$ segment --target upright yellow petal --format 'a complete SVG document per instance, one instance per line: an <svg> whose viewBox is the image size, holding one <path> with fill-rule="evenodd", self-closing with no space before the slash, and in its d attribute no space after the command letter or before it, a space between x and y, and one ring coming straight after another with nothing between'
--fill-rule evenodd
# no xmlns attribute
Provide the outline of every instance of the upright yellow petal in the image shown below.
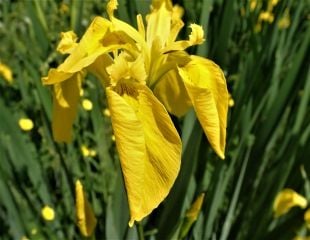
<svg viewBox="0 0 310 240"><path fill-rule="evenodd" d="M83 187L80 181L78 179L75 184L76 204L76 208L77 224L80 231L83 236L87 237L91 236L96 226L97 222L97 220L92 209L90 204L87 199L84 192Z"/></svg>
<svg viewBox="0 0 310 240"><path fill-rule="evenodd" d="M273 208L275 215L275 217L278 217L285 214L293 207L298 206L302 208L306 208L307 204L307 200L304 197L293 190L291 189L285 189L278 193L278 194L275 199L274 203Z"/></svg>
<svg viewBox="0 0 310 240"><path fill-rule="evenodd" d="M72 137L72 127L74 120L76 116L78 103L79 102L81 85L82 73L77 73L68 80L54 85L53 107L52 126L53 134L55 141L62 142L70 142Z"/></svg>
<svg viewBox="0 0 310 240"><path fill-rule="evenodd" d="M159 38L161 45L161 47L164 46L170 34L171 27L172 13L172 6L171 1L163 0L154 0L152 4L151 11L151 12L147 17L147 41L149 48L153 43L153 41L157 38Z"/></svg>
<svg viewBox="0 0 310 240"><path fill-rule="evenodd" d="M130 84L132 85L121 86L116 92L109 88L106 90L114 133L117 147L119 154L127 192L130 212L130 218L129 225L132 226L135 221L140 221L162 202L169 192L179 172L181 156L181 140L168 114L163 106L146 86L139 84Z"/></svg>
<svg viewBox="0 0 310 240"><path fill-rule="evenodd" d="M157 85L155 86L154 91L155 96L161 101L169 112L178 117L180 117L184 115L192 105L186 89L182 80L177 72L173 69L163 76Z"/></svg>
<svg viewBox="0 0 310 240"><path fill-rule="evenodd" d="M228 94L225 77L221 69L212 61L198 56L191 56L192 61L188 63L185 67L179 68L180 75L183 79L184 83L201 125L212 147L220 158L224 159L225 146L226 142L226 128L227 122L228 100Z"/></svg>

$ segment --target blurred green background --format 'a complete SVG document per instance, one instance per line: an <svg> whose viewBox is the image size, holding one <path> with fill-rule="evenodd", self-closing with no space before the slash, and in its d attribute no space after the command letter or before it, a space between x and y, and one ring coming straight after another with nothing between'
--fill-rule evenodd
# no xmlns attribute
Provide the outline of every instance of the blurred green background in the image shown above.
<svg viewBox="0 0 310 240"><path fill-rule="evenodd" d="M46 75L49 68L58 66L64 58L55 51L61 32L73 30L81 37L87 26L96 15L105 16L106 0L39 0L0 0L0 62L10 68L13 74L11 83L7 80L0 67L0 239L82 239L76 226L74 203L74 181L81 178L88 198L94 209L98 222L94 239L218 239L222 240L235 239L291 239L309 234L303 219L303 209L294 209L278 219L273 218L272 206L276 194L285 187L291 188L310 199L308 174L310 170L310 107L309 40L310 0L295 1L291 0L183 0L173 1L185 9L184 21L186 26L194 22L202 25L206 33L206 43L188 50L191 53L210 58L222 67L225 73L229 90L232 96L229 113L226 158L223 162L212 151L192 110L185 117L174 121L180 131L183 143L182 167L174 187L164 202L136 228L128 228L128 209L118 157L112 135L111 123L107 113L104 93L96 80L91 75L85 85L82 100L89 99L93 106L91 110L85 110L81 104L74 128L74 141L70 144L55 144L51 134L51 90L41 84L41 77ZM119 0L117 17L136 26L135 17L137 13L147 14L151 0ZM200 193L205 193L204 201L196 222L192 223L186 216L186 212ZM45 205L55 210L55 219L47 222L40 214ZM18 122L24 117L32 120L34 127L27 131L21 129ZM189 28L185 26L180 37L187 38Z"/></svg>

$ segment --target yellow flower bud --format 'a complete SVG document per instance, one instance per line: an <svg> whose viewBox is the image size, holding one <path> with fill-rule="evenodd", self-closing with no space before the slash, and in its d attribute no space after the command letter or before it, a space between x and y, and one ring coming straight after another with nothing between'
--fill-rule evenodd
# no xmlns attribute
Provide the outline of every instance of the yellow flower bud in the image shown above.
<svg viewBox="0 0 310 240"><path fill-rule="evenodd" d="M47 221L53 221L55 217L55 213L53 209L53 208L50 207L46 205L46 206L43 207L41 211L41 214L43 218Z"/></svg>
<svg viewBox="0 0 310 240"><path fill-rule="evenodd" d="M21 118L18 123L21 129L25 131L31 131L29 130L33 129L34 125L31 119L25 118Z"/></svg>

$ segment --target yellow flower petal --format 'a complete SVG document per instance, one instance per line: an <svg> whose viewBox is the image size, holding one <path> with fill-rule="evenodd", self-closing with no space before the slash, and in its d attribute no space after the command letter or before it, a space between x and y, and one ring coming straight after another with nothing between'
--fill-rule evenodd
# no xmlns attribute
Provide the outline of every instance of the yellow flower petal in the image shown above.
<svg viewBox="0 0 310 240"><path fill-rule="evenodd" d="M273 208L275 215L275 217L278 217L285 214L286 213L293 207L298 206L302 208L306 208L307 204L307 200L301 195L295 192L294 190L290 189L285 189L278 193L278 194L275 199L274 203Z"/></svg>
<svg viewBox="0 0 310 240"><path fill-rule="evenodd" d="M96 17L90 25L86 32L79 43L65 61L56 69L51 69L49 72L47 77L42 78L44 84L52 84L59 83L73 76L73 74L78 72L89 66L100 56L111 50L109 49L111 48L102 46L101 41L106 34L111 24L108 20L100 17Z"/></svg>
<svg viewBox="0 0 310 240"><path fill-rule="evenodd" d="M7 65L0 63L0 76L1 74L8 83L12 83L13 82L12 73L11 69L7 66Z"/></svg>
<svg viewBox="0 0 310 240"><path fill-rule="evenodd" d="M76 208L77 224L80 231L83 236L87 237L91 236L96 226L97 222L97 220L92 209L90 204L87 199L84 192L83 187L80 181L78 179L75 184L76 202Z"/></svg>
<svg viewBox="0 0 310 240"><path fill-rule="evenodd" d="M76 42L78 38L77 38L76 34L72 31L68 31L66 32L61 32L61 39L57 47L57 51L63 54L70 54L78 44Z"/></svg>
<svg viewBox="0 0 310 240"><path fill-rule="evenodd" d="M177 176L180 167L181 149L181 140L168 114L163 106L146 86L139 84L133 84L130 86L122 86L124 91L121 95L110 88L106 89L116 143L119 154L127 192L130 212L130 220L129 225L132 226L135 221L140 221L162 202L169 192Z"/></svg>
<svg viewBox="0 0 310 240"><path fill-rule="evenodd" d="M160 47L164 46L170 34L171 27L172 13L172 5L170 1L164 0L156 0L158 1L153 1L151 8L151 12L147 17L147 42L149 47L152 45L154 40L158 38L160 43Z"/></svg>
<svg viewBox="0 0 310 240"><path fill-rule="evenodd" d="M184 67L179 69L180 76L182 77L189 96L191 100L201 125L212 147L220 158L224 159L225 146L226 142L226 128L227 122L228 100L228 94L225 77L221 69L212 61L198 56L191 56L192 60Z"/></svg>
<svg viewBox="0 0 310 240"><path fill-rule="evenodd" d="M159 83L155 86L154 93L157 98L161 101L169 112L176 116L180 117L184 115L192 105L186 89L182 80L176 70L171 70L162 77Z"/></svg>
<svg viewBox="0 0 310 240"><path fill-rule="evenodd" d="M77 73L68 80L55 85L54 86L53 107L52 126L53 134L55 141L62 142L70 142L72 137L72 126L77 113L77 108L80 96L79 95L81 87L81 80L84 74L80 73Z"/></svg>
<svg viewBox="0 0 310 240"><path fill-rule="evenodd" d="M31 131L29 130L33 129L34 125L32 120L28 118L21 118L18 123L19 123L20 128L25 131Z"/></svg>
<svg viewBox="0 0 310 240"><path fill-rule="evenodd" d="M205 40L204 37L204 33L203 28L199 25L195 24L191 24L190 26L191 30L192 30L188 40L182 40L174 42L173 42L165 47L162 51L164 53L170 52L173 51L181 51L191 46L202 44Z"/></svg>
<svg viewBox="0 0 310 240"><path fill-rule="evenodd" d="M82 103L82 107L87 111L91 111L93 107L93 103L88 99L83 99Z"/></svg>
<svg viewBox="0 0 310 240"><path fill-rule="evenodd" d="M43 218L47 221L53 221L55 217L55 213L53 209L53 208L50 207L46 205L46 206L43 207L41 211L41 214Z"/></svg>

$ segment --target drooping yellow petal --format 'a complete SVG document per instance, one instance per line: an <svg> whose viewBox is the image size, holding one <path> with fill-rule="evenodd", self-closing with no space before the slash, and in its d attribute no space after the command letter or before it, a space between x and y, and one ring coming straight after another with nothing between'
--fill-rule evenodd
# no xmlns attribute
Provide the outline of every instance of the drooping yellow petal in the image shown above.
<svg viewBox="0 0 310 240"><path fill-rule="evenodd" d="M90 204L87 199L84 192L83 187L80 181L78 179L75 184L76 204L76 208L77 224L80 231L83 236L87 237L91 236L96 226L97 222L97 220L92 209Z"/></svg>
<svg viewBox="0 0 310 240"><path fill-rule="evenodd" d="M140 221L162 202L169 192L179 172L181 155L181 140L167 112L163 106L146 86L139 84L133 84L119 87L116 92L109 88L106 90L114 133L119 154L127 192L130 212L130 220L129 225L132 226L135 221Z"/></svg>
<svg viewBox="0 0 310 240"><path fill-rule="evenodd" d="M52 126L53 134L55 141L62 142L70 142L72 137L71 135L73 122L76 116L78 103L79 102L81 85L82 73L77 73L68 80L54 85L53 107Z"/></svg>
<svg viewBox="0 0 310 240"><path fill-rule="evenodd" d="M197 56L191 56L192 61L189 62L185 67L179 68L180 75L183 79L184 83L201 125L212 147L220 158L224 159L225 146L226 142L226 128L227 122L228 100L228 94L225 77L222 71L213 61Z"/></svg>
<svg viewBox="0 0 310 240"><path fill-rule="evenodd" d="M154 93L157 98L161 101L169 112L178 117L180 117L184 115L192 105L186 89L182 80L176 70L171 70L166 74L164 75L154 89Z"/></svg>
<svg viewBox="0 0 310 240"><path fill-rule="evenodd" d="M275 217L278 217L285 214L293 207L298 206L302 208L306 208L307 204L307 200L304 197L293 190L291 189L285 189L278 193L278 194L275 199L274 203L273 208L275 215Z"/></svg>
<svg viewBox="0 0 310 240"><path fill-rule="evenodd" d="M52 84L59 83L69 78L74 74L82 70L93 63L98 57L106 53L111 50L109 47L103 47L101 41L108 31L111 24L108 20L100 17L96 17L90 25L86 32L79 43L65 61L56 69L51 69L49 72L47 77L42 78L44 84Z"/></svg>
<svg viewBox="0 0 310 240"><path fill-rule="evenodd" d="M61 39L57 47L57 51L63 54L70 54L78 44L76 42L78 38L77 38L76 34L72 31L68 31L66 32L61 32Z"/></svg>

